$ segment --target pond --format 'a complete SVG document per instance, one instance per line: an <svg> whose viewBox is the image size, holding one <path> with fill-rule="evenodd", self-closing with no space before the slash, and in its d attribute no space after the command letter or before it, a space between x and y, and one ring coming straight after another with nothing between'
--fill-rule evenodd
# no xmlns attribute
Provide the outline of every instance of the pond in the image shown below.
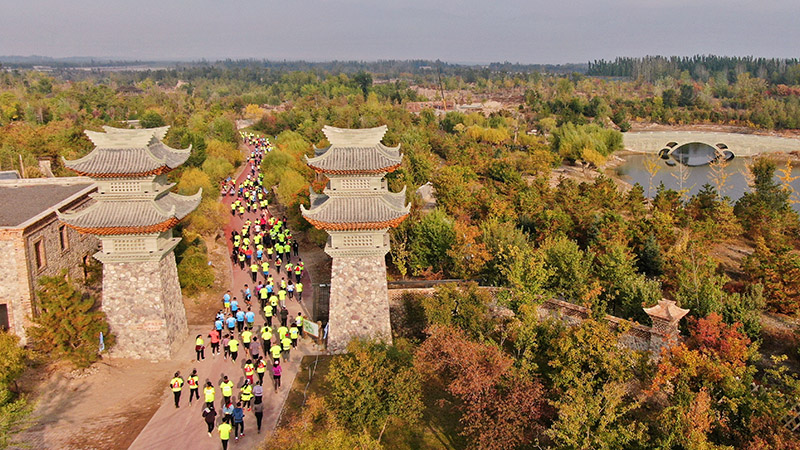
<svg viewBox="0 0 800 450"><path fill-rule="evenodd" d="M695 194L707 183L714 185L712 181L714 174L714 167L710 165L695 166L691 167L679 163L673 166L668 165L655 154L629 154L620 156L625 162L616 168L619 177L632 184L637 183L643 186L646 196L654 196L659 183L663 182L666 187L677 190L688 189L689 196ZM726 163L724 170L729 175L725 184L726 188L723 193L735 201L749 190L745 175L748 171L747 165L752 161L748 158L736 157ZM799 176L791 184L796 192L800 192L800 165L795 164L792 171L792 176ZM652 178L652 188L648 193L651 175L647 168L652 162L659 169ZM800 204L794 204L793 208L800 213ZM785 167L783 163L778 163L778 169Z"/></svg>

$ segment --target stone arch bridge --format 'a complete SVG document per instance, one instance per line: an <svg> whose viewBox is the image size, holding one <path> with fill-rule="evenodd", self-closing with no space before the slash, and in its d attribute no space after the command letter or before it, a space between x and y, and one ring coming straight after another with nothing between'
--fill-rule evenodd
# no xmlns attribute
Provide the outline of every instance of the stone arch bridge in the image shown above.
<svg viewBox="0 0 800 450"><path fill-rule="evenodd" d="M628 132L623 134L624 147L627 150L645 153L657 153L665 147L676 148L684 144L697 142L706 144L713 147L729 150L737 157L748 157L767 153L800 151L800 139L749 134L696 131L644 131L642 132Z"/></svg>

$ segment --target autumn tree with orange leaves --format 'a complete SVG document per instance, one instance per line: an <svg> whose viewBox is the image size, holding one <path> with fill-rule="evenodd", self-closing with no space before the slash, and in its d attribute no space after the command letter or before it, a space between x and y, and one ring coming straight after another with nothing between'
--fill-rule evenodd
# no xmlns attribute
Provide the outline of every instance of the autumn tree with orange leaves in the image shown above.
<svg viewBox="0 0 800 450"><path fill-rule="evenodd" d="M523 375L513 367L513 359L508 356L497 346L471 341L462 330L452 327L434 326L429 329L430 336L420 347L416 354L416 364L422 375L430 381L441 385L448 394L452 395L461 414L462 435L470 439L472 448L491 450L511 449L531 443L541 428L539 420L545 407L541 383L537 379Z"/></svg>
<svg viewBox="0 0 800 450"><path fill-rule="evenodd" d="M765 449L769 448L800 449L800 445L782 425L781 420L797 398L798 388L797 380L787 374L784 367L778 364L777 368L766 370L764 376L756 382L756 368L750 361L757 356L757 349L741 330L740 324L726 325L719 315L712 313L708 317L695 320L690 326L690 337L686 342L670 349L659 364L649 390L651 402L661 409L651 434L656 437L658 448L726 448Z"/></svg>

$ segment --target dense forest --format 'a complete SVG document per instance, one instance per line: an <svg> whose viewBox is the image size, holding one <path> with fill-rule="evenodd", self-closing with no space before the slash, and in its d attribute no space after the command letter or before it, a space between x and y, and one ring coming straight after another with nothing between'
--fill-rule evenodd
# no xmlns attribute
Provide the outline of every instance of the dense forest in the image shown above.
<svg viewBox="0 0 800 450"><path fill-rule="evenodd" d="M790 206L796 198L776 162L762 157L752 162L750 190L736 203L723 195L724 179L712 180L694 197L659 185L650 199L641 185L625 191L603 173L586 182L551 176L555 166L580 164L586 171L599 171L609 156L622 148L622 134L634 122L734 124L771 129L800 127L800 81L792 79L796 63L760 74L760 60L709 59L669 61L677 70L651 79L615 80L573 73L516 72L503 65L478 69L406 71L402 63L384 62L398 71L397 77L362 66L353 72L334 65L294 68L228 62L150 71L44 73L17 69L0 72L0 169L19 169L22 158L26 176L38 177L37 158L51 158L56 175L68 175L59 159L83 156L92 146L81 131L107 125L171 126L165 142L174 147L194 147L190 161L171 175L182 194L203 188L204 201L183 225L178 268L183 289L189 296L208 289L214 282L204 243L219 231L227 216L217 200L219 183L242 162L235 120L251 119L251 131L272 137L277 148L263 159L266 186L274 186L275 200L286 206L291 225L321 247L325 236L302 219L297 208L308 201L308 186L323 187L301 158L326 144L322 125L358 128L387 125L386 145L402 145L403 166L387 178L393 192L406 187L412 216L391 232L392 250L387 260L393 278L471 280L473 284L440 287L433 297L407 298L394 345L354 341L349 355L331 359L323 390L267 445L277 448L417 448L728 449L800 448L800 441L781 422L798 398L796 337L772 334L762 326L762 316L792 317L800 308L800 219ZM692 311L682 327L686 340L656 360L617 345L619 336L605 324L605 313L647 324L643 310L665 297ZM427 100L421 88L474 99L507 98L512 105L490 114L407 108L409 102ZM590 308L593 318L576 327L538 319L534 308L545 298L563 299ZM627 60L591 63L589 74L623 76ZM415 190L429 182L435 190L436 208L424 210ZM476 284L508 288L494 303ZM721 258L732 244L748 249L737 261ZM683 66L704 63L710 74L704 81ZM444 439L429 441L430 429L439 430ZM0 400L13 405L11 393ZM498 306L511 314L495 315Z"/></svg>
<svg viewBox="0 0 800 450"><path fill-rule="evenodd" d="M608 76L641 78L651 82L667 77L679 78L685 70L696 81L706 81L713 76L726 76L730 82L734 82L739 75L746 72L755 77L762 78L773 84L782 84L795 85L800 84L800 59L795 58L787 59L744 57L726 57L710 55L698 55L690 57L677 57L649 56L642 58L619 57L612 61L598 60L589 63L587 74L594 76Z"/></svg>

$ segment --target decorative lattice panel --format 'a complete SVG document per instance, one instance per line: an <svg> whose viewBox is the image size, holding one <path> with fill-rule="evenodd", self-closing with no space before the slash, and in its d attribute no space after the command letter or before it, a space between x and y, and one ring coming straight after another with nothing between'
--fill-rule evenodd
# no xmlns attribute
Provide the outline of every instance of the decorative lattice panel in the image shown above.
<svg viewBox="0 0 800 450"><path fill-rule="evenodd" d="M109 186L109 192L114 193L125 193L138 192L140 189L139 182L130 182L121 181L117 182L111 182Z"/></svg>
<svg viewBox="0 0 800 450"><path fill-rule="evenodd" d="M370 181L367 179L344 179L341 183L342 189L355 190L361 190L370 188Z"/></svg>
<svg viewBox="0 0 800 450"><path fill-rule="evenodd" d="M373 245L373 240L372 236L353 235L355 236L343 236L343 246L348 247L369 247Z"/></svg>
<svg viewBox="0 0 800 450"><path fill-rule="evenodd" d="M114 252L124 253L131 252L140 252L146 250L146 245L144 239L136 239L134 240L115 240L113 243L113 248Z"/></svg>

